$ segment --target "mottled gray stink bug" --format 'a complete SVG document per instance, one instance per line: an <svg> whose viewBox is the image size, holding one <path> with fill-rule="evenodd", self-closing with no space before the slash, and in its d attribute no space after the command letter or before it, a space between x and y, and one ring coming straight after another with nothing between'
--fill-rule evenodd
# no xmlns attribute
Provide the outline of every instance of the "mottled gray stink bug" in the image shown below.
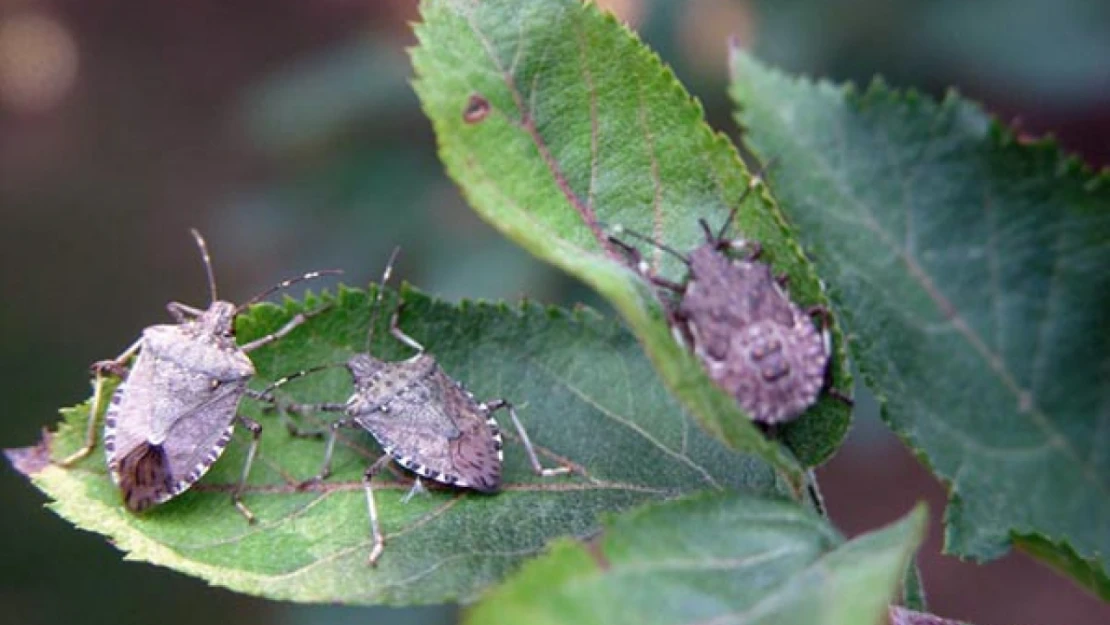
<svg viewBox="0 0 1110 625"><path fill-rule="evenodd" d="M680 341L690 345L716 384L729 393L755 421L770 425L791 421L815 403L823 389L829 388L829 362L831 351L828 310L820 305L803 309L793 302L785 290L786 276L775 278L769 265L759 260L762 250L758 242L724 238L742 201L762 180L755 176L716 234L704 219L698 219L706 241L687 255L634 232L616 228L609 240L629 254L639 271L655 284L678 295L677 304L667 303L669 320ZM615 237L622 232L645 241L675 256L688 267L688 275L682 283L672 282L653 273L642 260L637 249ZM814 326L812 316L820 319L821 330ZM842 394L830 388L831 393L845 400ZM738 252L738 256L727 255L728 251Z"/></svg>
<svg viewBox="0 0 1110 625"><path fill-rule="evenodd" d="M499 409L507 410L535 473L541 477L569 473L569 467L543 468L513 405L504 399L480 402L457 381L448 376L423 346L400 329L398 321L404 302L399 302L390 319L389 330L393 337L417 352L404 361L390 362L373 357L369 352L384 287L390 276L397 250L394 250L383 275L374 304L367 340L368 353L355 354L345 364L353 380L354 391L345 404L295 404L284 408L300 413L315 411L345 412L346 417L332 423L321 470L310 482L325 479L330 473L337 433L340 428L356 427L365 429L377 440L385 453L365 471L363 479L374 545L368 560L374 566L384 547L371 481L372 477L390 460L419 476L444 484L488 493L497 491L501 485L502 440L498 424L492 414ZM263 392L267 396L279 386L312 370L306 370L275 382Z"/></svg>
<svg viewBox="0 0 1110 625"><path fill-rule="evenodd" d="M247 354L288 334L313 314L299 314L275 332L240 346L235 341L234 320L241 311L267 296L294 283L327 274L338 274L337 270L316 271L279 283L240 306L218 299L211 262L204 239L196 230L192 231L206 268L211 301L207 311L171 301L166 308L177 323L146 327L139 339L115 359L95 363L96 381L85 446L61 462L66 466L88 455L97 443L95 426L105 373L125 378L113 394L105 418L104 443L110 475L120 490L126 507L136 513L175 497L200 479L223 452L238 421L251 431L252 439L237 487L232 493L233 504L250 522L255 518L239 498L259 445L261 425L236 412L243 395L262 396L246 388L256 370ZM129 370L126 363L134 357Z"/></svg>

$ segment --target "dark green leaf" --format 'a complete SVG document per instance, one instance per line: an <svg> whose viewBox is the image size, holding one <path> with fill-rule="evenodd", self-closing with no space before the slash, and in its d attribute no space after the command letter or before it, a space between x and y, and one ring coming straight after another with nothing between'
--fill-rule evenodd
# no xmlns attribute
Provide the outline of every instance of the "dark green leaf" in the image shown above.
<svg viewBox="0 0 1110 625"><path fill-rule="evenodd" d="M545 557L527 564L519 574L484 598L468 615L467 622L487 624L573 625L623 623L651 624L710 623L715 625L820 623L852 625L879 623L925 530L927 516L922 506L894 525L843 544L838 534L822 519L787 502L733 496L706 495L644 507L607 522L603 535L584 544L573 540L559 540Z"/></svg>
<svg viewBox="0 0 1110 625"><path fill-rule="evenodd" d="M424 22L416 28L420 46L413 51L417 91L437 133L441 158L477 213L532 253L578 277L603 294L628 321L668 386L710 431L735 448L759 453L801 483L798 467L780 448L767 443L733 402L710 382L697 361L673 340L655 293L606 241L605 223L634 229L682 251L705 241L696 219L704 218L719 228L750 180L732 145L705 124L700 106L687 94L668 68L622 25L590 3L562 0L542 2L430 0L421 3ZM743 203L735 229L762 242L775 269L789 273L792 293L801 304L825 303L819 283L769 197L756 192ZM805 465L817 464L832 454L847 430L850 410L836 400L825 399L784 432L790 446ZM643 245L646 260L673 280L682 280L685 266L658 250ZM832 372L838 388L851 388L839 334Z"/></svg>
<svg viewBox="0 0 1110 625"><path fill-rule="evenodd" d="M577 476L543 479L533 475L506 419L502 421L507 438L504 492L490 496L441 488L401 503L412 482L408 473L381 476L377 500L388 544L376 570L366 566L370 540L361 473L380 452L368 434L350 431L337 449L335 473L325 484L298 491L297 483L315 474L322 458L323 442L291 438L274 416L245 400L244 412L264 424L263 440L245 499L261 521L250 527L230 504L228 494L239 473L248 437L240 432L222 458L195 488L139 517L128 513L107 476L101 450L69 470L46 462L48 455L58 459L79 446L89 406L64 410L65 422L46 448L15 454L16 463L53 501L51 508L80 527L106 535L131 558L160 564L242 592L295 601L408 604L466 600L540 550L552 536L593 532L598 514L702 489L729 489L786 495L770 466L753 457L735 454L693 425L662 385L631 334L592 313L468 303L455 307L408 290L400 325L436 355L447 372L464 382L480 398L506 397L514 401L546 465L565 460L580 471ZM371 303L363 291L343 290L328 310L277 343L252 353L259 372L255 386L305 367L339 361L364 348ZM343 401L351 391L347 371L335 368L288 384L285 398L308 402ZM299 310L318 308L320 301L311 297L307 303L257 307L237 325L241 341L273 331ZM384 331L387 315L380 315L374 354L395 360L408 354Z"/></svg>
<svg viewBox="0 0 1110 625"><path fill-rule="evenodd" d="M778 158L773 187L831 285L839 309L854 339L853 352L870 385L886 400L884 417L951 487L945 549L980 561L1001 556L1015 540L1110 599L1110 270L1110 186L1107 175L1092 175L1050 142L1020 143L976 106L952 94L940 103L912 93L898 94L877 83L865 92L785 77L739 52L733 54L733 90L751 147L763 156Z"/></svg>

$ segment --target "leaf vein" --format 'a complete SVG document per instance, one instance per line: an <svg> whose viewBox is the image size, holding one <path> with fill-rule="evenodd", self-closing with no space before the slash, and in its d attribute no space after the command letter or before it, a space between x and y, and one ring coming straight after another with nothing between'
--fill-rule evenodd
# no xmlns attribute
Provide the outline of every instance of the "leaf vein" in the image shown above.
<svg viewBox="0 0 1110 625"><path fill-rule="evenodd" d="M472 31L478 39L491 62L500 71L502 79L511 95L521 117L514 123L525 132L531 140L562 194L586 224L601 247L612 257L618 258L615 251L610 248L607 239L591 206L584 204L571 187L569 182L535 123L535 119L526 108L521 92L516 85L514 76L506 72L497 56L492 44L475 22L472 15L467 15L467 21Z"/></svg>
<svg viewBox="0 0 1110 625"><path fill-rule="evenodd" d="M600 404L587 394L563 378L536 361L536 366L585 402L593 407L602 415L620 424L638 434L665 454L679 461L700 474L705 482L721 491L721 486L706 469L687 456L670 448L654 437L635 422L620 415Z"/></svg>

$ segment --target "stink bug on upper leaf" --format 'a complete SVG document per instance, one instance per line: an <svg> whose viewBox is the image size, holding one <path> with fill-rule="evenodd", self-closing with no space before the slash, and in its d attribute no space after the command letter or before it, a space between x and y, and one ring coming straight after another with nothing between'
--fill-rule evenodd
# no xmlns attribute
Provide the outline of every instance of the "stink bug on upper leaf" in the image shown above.
<svg viewBox="0 0 1110 625"><path fill-rule="evenodd" d="M417 352L406 360L394 362L380 360L369 353L376 317L380 308L384 286L388 280L398 250L394 250L385 270L376 296L367 339L367 353L354 354L345 364L353 379L354 391L345 404L292 404L282 408L300 413L315 411L345 412L346 417L332 423L321 470L310 482L325 479L330 473L337 433L340 428L353 427L365 429L377 440L385 453L364 472L363 480L374 544L369 557L370 564L374 565L384 549L384 538L380 529L371 478L390 460L422 477L447 485L490 493L500 489L503 455L501 433L493 412L506 409L535 473L544 477L569 473L569 467L543 468L513 405L503 398L480 402L457 381L448 376L422 345L402 331L397 321L404 304L400 302L390 318L390 335ZM262 393L269 398L273 390L296 378L324 367L299 372L276 381ZM413 489L419 488L419 476Z"/></svg>
<svg viewBox="0 0 1110 625"><path fill-rule="evenodd" d="M726 239L725 235L746 195L762 182L755 176L718 232L714 232L704 219L698 219L706 241L686 255L638 233L616 228L608 239L627 253L640 273L654 284L678 296L677 303L664 302L677 339L691 347L716 384L729 393L756 422L772 425L794 420L815 402L824 388L842 399L849 400L829 386L829 363L831 352L828 310L820 305L803 309L792 301L785 289L786 278L773 276L770 266L759 259L763 249L758 242ZM684 282L673 282L651 272L635 247L616 237L624 232L677 257L689 270ZM820 329L814 326L813 317L819 319Z"/></svg>
<svg viewBox="0 0 1110 625"><path fill-rule="evenodd" d="M251 522L255 518L239 497L257 450L262 426L236 412L243 395L261 396L246 387L256 371L247 354L288 334L313 314L298 314L277 331L243 345L235 343L234 318L243 310L267 296L294 283L327 274L339 274L338 270L315 271L281 282L239 306L218 299L211 262L204 239L196 230L192 231L205 265L212 302L205 311L172 301L166 307L177 323L146 327L139 339L116 358L95 363L96 381L84 446L60 462L65 467L87 456L96 445L96 423L105 373L125 378L113 393L105 418L104 443L110 475L119 488L127 508L136 513L175 497L200 479L223 452L238 421L251 431L252 439L237 487L231 492L234 505Z"/></svg>

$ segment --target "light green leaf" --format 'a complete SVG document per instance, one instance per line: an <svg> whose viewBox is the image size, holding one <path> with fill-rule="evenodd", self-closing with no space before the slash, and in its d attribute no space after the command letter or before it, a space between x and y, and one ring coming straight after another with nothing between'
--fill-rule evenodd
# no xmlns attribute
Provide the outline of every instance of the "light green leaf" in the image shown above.
<svg viewBox="0 0 1110 625"><path fill-rule="evenodd" d="M916 94L895 93L878 82L865 92L789 78L736 51L732 57L733 90L750 146L762 156L777 158L773 188L831 286L840 312L854 339L853 353L872 388L885 399L884 418L950 487L945 550L980 561L1000 557L1015 542L1059 567L1102 596L1110 599L1110 319L1110 177L1090 173L1050 142L1021 143L976 106L953 94L940 103Z"/></svg>
<svg viewBox="0 0 1110 625"><path fill-rule="evenodd" d="M826 521L787 502L725 495L703 495L683 500L647 506L606 522L604 534L586 543L560 539L546 556L526 565L517 576L486 596L467 616L467 623L489 624L572 625L630 623L647 625L710 623L715 625L766 624L826 624L863 625L879 623L925 530L927 514L921 505L904 519L886 528L845 543Z"/></svg>
<svg viewBox="0 0 1110 625"><path fill-rule="evenodd" d="M468 599L542 549L552 536L586 534L595 530L598 514L703 489L787 494L770 466L754 457L733 453L693 424L666 391L630 333L590 312L571 313L529 305L521 309L485 304L448 305L409 290L400 326L435 354L446 371L464 383L480 398L506 397L514 401L545 464L570 463L578 475L545 479L534 476L506 418L501 425L507 435L503 492L490 496L444 488L400 502L412 484L410 474L382 475L376 498L388 544L376 569L367 566L370 538L361 474L380 451L368 433L346 431L336 454L335 474L323 484L300 490L296 485L318 471L324 446L321 441L292 438L273 416L246 399L243 412L264 424L263 442L244 500L260 519L249 526L229 503L229 492L238 477L248 437L241 431L208 475L191 490L139 517L127 512L107 475L101 450L70 470L48 463L47 457L62 458L81 443L88 405L64 410L65 422L46 447L14 454L15 463L53 500L52 509L81 528L106 535L131 558L166 566L233 589L272 598L311 602L416 604ZM363 291L341 290L330 309L276 343L251 353L259 372L255 385L309 366L342 361L364 348L371 303ZM344 401L352 390L346 370L332 369L288 384L284 398L304 402ZM275 330L299 310L319 308L321 301L312 297L305 303L257 306L237 324L241 341ZM378 317L374 354L391 360L409 355L385 330L388 313Z"/></svg>
<svg viewBox="0 0 1110 625"><path fill-rule="evenodd" d="M695 358L673 340L655 292L607 242L605 225L631 228L680 250L689 250L704 241L698 218L720 227L748 184L749 177L730 142L706 126L700 105L688 95L668 68L626 28L592 4L568 0L542 2L427 0L420 5L424 21L416 29L420 44L413 52L417 93L436 130L442 160L477 212L502 232L540 258L580 278L606 297L628 322L669 387L708 430L736 449L756 451L801 484L800 468L779 446L768 443L731 399L712 384ZM797 302L808 305L826 302L819 283L769 196L756 192L743 203L734 232L761 241L775 269L789 273L791 290ZM829 457L846 434L851 410L828 397L784 430L785 440L803 464L814 465ZM682 280L685 268L678 260L645 245L644 258L671 280ZM851 388L839 333L832 370L837 388Z"/></svg>

